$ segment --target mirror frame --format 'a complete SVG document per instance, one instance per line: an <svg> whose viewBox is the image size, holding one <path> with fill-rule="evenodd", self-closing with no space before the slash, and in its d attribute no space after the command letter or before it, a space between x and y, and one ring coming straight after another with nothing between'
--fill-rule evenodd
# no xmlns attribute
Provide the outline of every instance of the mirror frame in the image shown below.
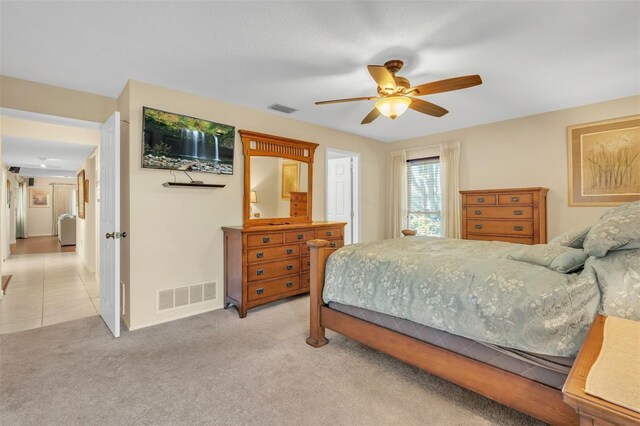
<svg viewBox="0 0 640 426"><path fill-rule="evenodd" d="M244 130L238 130L243 144L244 164L243 223L245 227L283 224L306 223L312 222L313 178L313 168L314 154L318 144L271 135ZM251 173L250 160L251 156L268 156L296 160L308 164L308 184L307 207L307 215L281 218L250 218L250 211Z"/></svg>

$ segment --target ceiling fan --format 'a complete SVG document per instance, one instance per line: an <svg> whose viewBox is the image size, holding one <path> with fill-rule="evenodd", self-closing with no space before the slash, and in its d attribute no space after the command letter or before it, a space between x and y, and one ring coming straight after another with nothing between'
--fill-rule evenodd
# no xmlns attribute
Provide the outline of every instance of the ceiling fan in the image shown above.
<svg viewBox="0 0 640 426"><path fill-rule="evenodd" d="M381 114L393 119L397 118L409 108L419 112L437 117L440 117L448 113L446 109L416 97L426 95L462 89L482 84L482 80L479 75L471 75L441 80L411 87L408 79L395 74L402 69L404 63L400 60L391 60L382 65L367 65L369 72L377 84L378 96L350 98L315 102L316 105L369 100L376 101L374 109L362 120L361 124L369 124Z"/></svg>

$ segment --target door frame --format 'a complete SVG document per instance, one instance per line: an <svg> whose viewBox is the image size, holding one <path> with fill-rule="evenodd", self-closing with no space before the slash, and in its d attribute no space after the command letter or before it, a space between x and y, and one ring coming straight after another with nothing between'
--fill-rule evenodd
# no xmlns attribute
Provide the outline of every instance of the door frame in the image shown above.
<svg viewBox="0 0 640 426"><path fill-rule="evenodd" d="M361 208L361 192L360 187L361 183L360 164L361 154L356 152L348 151L336 148L327 147L325 153L325 217L328 217L329 193L329 168L330 154L336 154L341 158L350 157L352 161L351 175L352 179L352 189L351 194L352 200L352 221L351 225L352 235L352 245L361 241L361 220L360 216Z"/></svg>

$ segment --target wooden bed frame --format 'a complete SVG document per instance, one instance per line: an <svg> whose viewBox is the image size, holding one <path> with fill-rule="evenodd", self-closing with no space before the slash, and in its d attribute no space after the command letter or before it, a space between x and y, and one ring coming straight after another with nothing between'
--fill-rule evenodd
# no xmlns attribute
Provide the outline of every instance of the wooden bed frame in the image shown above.
<svg viewBox="0 0 640 426"><path fill-rule="evenodd" d="M311 263L310 278L310 335L306 341L309 345L318 348L328 343L325 333L325 327L351 338L361 343L493 400L554 425L579 425L579 417L575 410L563 401L561 391L515 374L402 334L329 308L322 300L326 261L329 255L338 249L328 247L329 242L325 240L312 240L307 242L310 248Z"/></svg>

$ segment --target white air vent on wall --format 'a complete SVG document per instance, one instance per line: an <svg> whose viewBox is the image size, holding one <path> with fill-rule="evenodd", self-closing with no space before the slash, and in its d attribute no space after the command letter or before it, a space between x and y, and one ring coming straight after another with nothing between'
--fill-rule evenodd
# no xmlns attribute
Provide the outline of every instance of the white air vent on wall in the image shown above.
<svg viewBox="0 0 640 426"><path fill-rule="evenodd" d="M172 289L160 290L157 293L157 311L164 311L178 308L190 305L207 302L216 299L216 292L217 282L212 282L196 284L188 286L183 286Z"/></svg>
<svg viewBox="0 0 640 426"><path fill-rule="evenodd" d="M203 295L204 301L208 301L213 300L216 298L216 282L210 282L208 283L204 283L203 286Z"/></svg>

